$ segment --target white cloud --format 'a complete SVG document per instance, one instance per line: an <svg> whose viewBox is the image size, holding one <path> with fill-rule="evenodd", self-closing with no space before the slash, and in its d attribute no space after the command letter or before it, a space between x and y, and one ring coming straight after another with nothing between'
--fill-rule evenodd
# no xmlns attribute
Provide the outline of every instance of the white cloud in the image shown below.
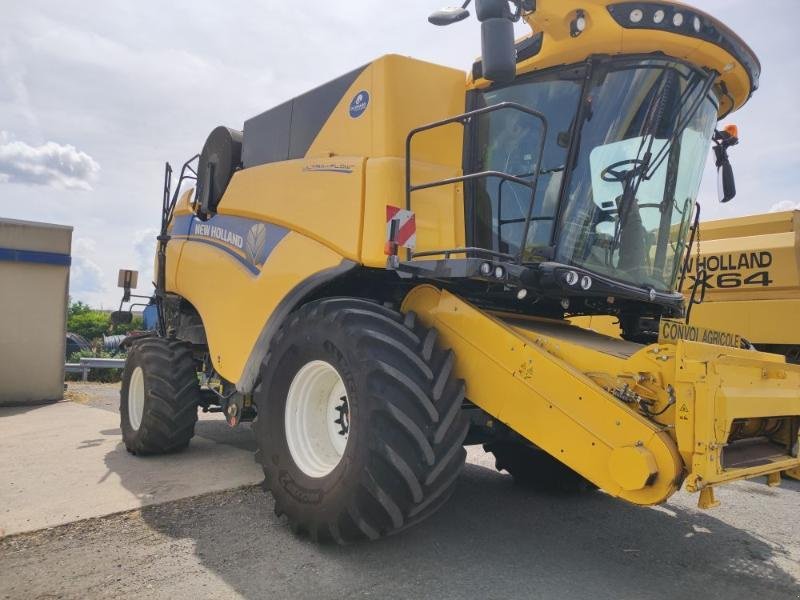
<svg viewBox="0 0 800 600"><path fill-rule="evenodd" d="M91 183L95 181L100 170L99 164L90 156L84 152L78 151L73 145L62 145L51 141L38 146L32 146L24 142L11 140L9 134L0 130L0 182L47 186L59 189L72 189L91 190Z"/></svg>
<svg viewBox="0 0 800 600"><path fill-rule="evenodd" d="M117 268L138 268L141 294L149 293L155 244L152 228L158 225L164 159L176 166L201 149L204 139L217 124L240 128L244 120L390 51L467 70L480 51L480 26L475 18L445 30L428 25L426 16L446 1L436 0L306 3L246 1L160 3L158 15L144 3L117 1L94 3L90 20L69 1L0 2L0 127L35 149L49 140L67 141L102 164L102 177L95 182L80 179L78 186L94 186L93 194L28 185L4 185L17 177L0 168L0 212L3 216L75 225L76 237L97 240L100 253L76 259L74 281L100 279L96 267L106 273L104 292L87 293L82 299L95 305L117 306L121 292L115 287ZM740 195L730 204L717 203L714 162L708 167L702 193L704 220L764 212L784 199L797 206L795 176L800 170L800 149L787 133L800 130L800 111L793 110L799 83L785 74L800 70L800 53L794 25L800 18L800 1L770 0L770 12L755 20L749 0L689 0L699 8L717 14L756 50L764 66L761 87L746 108L729 118L739 126L743 142L731 152Z"/></svg>
<svg viewBox="0 0 800 600"><path fill-rule="evenodd" d="M83 300L88 295L98 294L106 291L106 278L103 269L93 260L97 252L97 246L95 240L88 238L79 238L73 241L72 256L72 263L70 273L70 294L74 299Z"/></svg>
<svg viewBox="0 0 800 600"><path fill-rule="evenodd" d="M138 282L140 294L145 295L152 291L152 283L154 280L154 262L156 246L156 238L159 232L154 228L138 231L135 236L134 249L135 257L137 262L136 267L139 272Z"/></svg>
<svg viewBox="0 0 800 600"><path fill-rule="evenodd" d="M796 202L787 200L783 200L773 205L770 209L770 213L795 210L800 210L800 202Z"/></svg>

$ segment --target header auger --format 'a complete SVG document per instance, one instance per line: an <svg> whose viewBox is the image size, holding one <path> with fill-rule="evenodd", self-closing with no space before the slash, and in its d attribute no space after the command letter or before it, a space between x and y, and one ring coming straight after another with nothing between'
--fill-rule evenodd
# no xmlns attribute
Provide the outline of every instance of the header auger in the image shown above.
<svg viewBox="0 0 800 600"><path fill-rule="evenodd" d="M208 139L195 168L197 188L165 203L156 292L162 330L134 343L122 383L124 441L131 452L165 452L190 443L197 407L224 413L231 425L253 420L267 485L293 528L322 541L373 539L403 530L434 512L450 496L465 459L464 444L483 444L517 480L572 489L598 488L641 506L661 503L682 486L702 493L701 504L711 506L714 486L746 477L769 476L799 466L800 369L776 355L682 339L658 339L659 323L686 317L678 283L685 271L701 174L719 119L742 107L758 85L759 61L743 41L715 18L680 3L659 1L557 0L517 1L475 0L476 17L482 22L482 57L468 73L397 56L386 56L246 121L241 132L220 126ZM622 338L610 338L570 324L566 317L613 313L623 324ZM443 25L466 18L466 6L434 14L431 21ZM532 27L530 36L513 40L513 22L522 20Z"/></svg>

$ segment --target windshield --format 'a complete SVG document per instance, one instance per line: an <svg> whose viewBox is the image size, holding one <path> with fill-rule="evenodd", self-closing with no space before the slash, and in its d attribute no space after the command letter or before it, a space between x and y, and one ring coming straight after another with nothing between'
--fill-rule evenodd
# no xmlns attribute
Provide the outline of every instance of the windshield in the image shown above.
<svg viewBox="0 0 800 600"><path fill-rule="evenodd" d="M524 249L550 246L569 147L569 136L578 110L585 74L585 67L537 76L535 80L528 78L506 87L488 90L479 94L474 109L506 102L513 102L543 113L548 123L542 158L538 156L545 130L541 121L530 115L514 110L500 110L483 115L476 120L474 134L474 171L499 171L531 181L537 164L541 164L534 202L531 210L531 188L493 176L472 183L472 245L516 256ZM525 222L530 209L532 218L525 245Z"/></svg>
<svg viewBox="0 0 800 600"><path fill-rule="evenodd" d="M673 290L690 220L717 115L717 106L709 91L710 81L708 75L680 64L661 60L635 61L616 61L595 70L586 101L586 114L579 133L576 157L562 204L556 248L556 261L582 267L624 282L661 291Z"/></svg>

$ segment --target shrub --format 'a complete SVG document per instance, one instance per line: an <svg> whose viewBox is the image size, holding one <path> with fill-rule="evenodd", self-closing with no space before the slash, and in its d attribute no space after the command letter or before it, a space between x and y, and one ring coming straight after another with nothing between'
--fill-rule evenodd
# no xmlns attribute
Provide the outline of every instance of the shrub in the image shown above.
<svg viewBox="0 0 800 600"><path fill-rule="evenodd" d="M109 315L101 311L87 310L88 311L79 312L70 316L67 323L67 330L82 336L87 340L91 342L109 333Z"/></svg>
<svg viewBox="0 0 800 600"><path fill-rule="evenodd" d="M121 381L122 369L90 369L88 376L88 380L92 382L109 383L116 383ZM115 354L101 350L95 351L87 350L83 350L70 355L68 362L73 363L79 363L81 357L92 358L125 358L125 354ZM66 381L82 381L82 373L66 373L65 376Z"/></svg>

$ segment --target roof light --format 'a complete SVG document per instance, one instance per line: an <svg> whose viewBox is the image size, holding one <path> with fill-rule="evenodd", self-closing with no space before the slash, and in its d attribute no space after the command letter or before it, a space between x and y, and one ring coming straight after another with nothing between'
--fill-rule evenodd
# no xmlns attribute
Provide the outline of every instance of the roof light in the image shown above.
<svg viewBox="0 0 800 600"><path fill-rule="evenodd" d="M491 274L492 270L492 266L489 262L485 262L481 264L480 269L480 273L485 276L489 276Z"/></svg>
<svg viewBox="0 0 800 600"><path fill-rule="evenodd" d="M497 266L494 271L494 274L495 278L499 279L503 279L505 276L505 270L502 266Z"/></svg>
<svg viewBox="0 0 800 600"><path fill-rule="evenodd" d="M686 6L668 3L663 0L615 0L606 7L610 15L619 26L626 29L646 29L665 31L670 31L675 34L697 38L722 49L730 54L744 69L750 81L751 92L758 88L761 67L757 57L744 41L717 20L710 16ZM724 73L728 72L736 66L732 64L717 69Z"/></svg>
<svg viewBox="0 0 800 600"><path fill-rule="evenodd" d="M587 22L585 14L583 10L578 10L575 17L570 24L570 35L573 37L577 37L585 30L587 26Z"/></svg>
<svg viewBox="0 0 800 600"><path fill-rule="evenodd" d="M592 288L593 282L591 277L587 275L588 276L583 276L580 283L581 287L584 291L587 291Z"/></svg>

